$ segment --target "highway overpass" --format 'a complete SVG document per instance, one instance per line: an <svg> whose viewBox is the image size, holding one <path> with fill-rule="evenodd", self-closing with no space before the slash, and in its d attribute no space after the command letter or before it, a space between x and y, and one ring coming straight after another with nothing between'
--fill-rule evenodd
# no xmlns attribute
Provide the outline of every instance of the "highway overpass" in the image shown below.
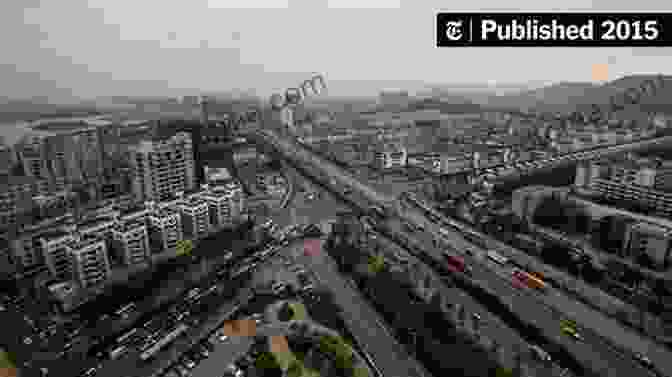
<svg viewBox="0 0 672 377"><path fill-rule="evenodd" d="M633 377L654 375L633 358L632 352L640 352L649 356L666 375L672 375L672 354L649 340L621 326L612 326L611 319L559 291L552 289L546 294L514 287L509 272L501 266L495 266L482 257L484 249L473 256L468 259L474 266L474 282L487 291L495 292L498 296L504 298L523 320L540 328L548 338L563 345L575 358L600 375ZM428 219L422 211L411 208L399 209L399 203L395 198L384 195L365 185L336 165L310 152L294 141L281 137L272 131L264 130L250 135L256 142L271 145L287 161L334 193L346 199L361 210L367 211L373 206L393 209L394 217L420 226L433 237L440 235L441 244L446 243L456 252L462 252L467 249L480 249L465 240L458 230L446 228ZM577 329L583 339L578 342L562 333L561 320L575 320L578 325ZM426 255L443 264L442 247L428 245L425 249ZM621 153L627 149L621 146L618 151L609 153Z"/></svg>
<svg viewBox="0 0 672 377"><path fill-rule="evenodd" d="M531 161L519 161L509 164L499 164L485 168L481 176L496 181L504 178L509 180L518 177L534 174L536 170L567 166L577 162L598 159L617 155L628 152L634 152L644 150L653 147L668 144L672 144L672 136L663 136L661 137L651 138L615 145L606 145L593 147L543 159Z"/></svg>

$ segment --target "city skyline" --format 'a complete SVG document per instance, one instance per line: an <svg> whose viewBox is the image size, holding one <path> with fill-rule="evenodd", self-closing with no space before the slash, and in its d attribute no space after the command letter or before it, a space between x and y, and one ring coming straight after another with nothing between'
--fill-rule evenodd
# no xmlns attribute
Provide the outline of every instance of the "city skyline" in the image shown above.
<svg viewBox="0 0 672 377"><path fill-rule="evenodd" d="M607 78L612 80L629 74L667 73L672 57L671 48L594 48L532 48L504 49L492 48L440 49L435 47L435 13L440 12L487 11L617 11L660 12L671 6L655 0L637 2L636 7L622 2L593 1L589 4L575 0L563 2L563 7L542 8L528 0L518 0L502 8L492 1L470 2L468 6L436 1L415 2L401 1L394 9L335 9L336 1L286 1L284 9L224 9L224 1L202 1L174 4L146 1L141 4L124 1L110 2L78 0L59 4L36 0L26 4L4 6L2 21L14 32L3 35L5 62L0 68L0 76L4 83L0 97L91 97L113 95L169 95L197 91L255 90L262 97L282 89L309 74L323 73L330 84L330 95L373 95L380 89L379 82L389 82L393 88L405 83L412 87L428 83L459 85L476 83L505 84L547 83L565 81L592 81L593 66L600 63L608 66ZM385 26L377 28L372 19ZM67 19L55 15L68 14Z"/></svg>

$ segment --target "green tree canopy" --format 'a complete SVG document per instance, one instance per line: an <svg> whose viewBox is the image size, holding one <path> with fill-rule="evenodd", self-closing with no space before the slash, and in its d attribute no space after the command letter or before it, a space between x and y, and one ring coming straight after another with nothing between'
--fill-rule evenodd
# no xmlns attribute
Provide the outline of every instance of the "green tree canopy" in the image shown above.
<svg viewBox="0 0 672 377"><path fill-rule="evenodd" d="M259 369L279 369L280 365L277 361L275 357L269 352L261 352L255 361L255 366Z"/></svg>
<svg viewBox="0 0 672 377"><path fill-rule="evenodd" d="M300 361L296 360L290 364L286 374L287 377L300 377L302 376L304 371L304 367Z"/></svg>
<svg viewBox="0 0 672 377"><path fill-rule="evenodd" d="M342 337L324 336L320 339L319 348L323 353L332 354L335 358L335 365L340 369L348 371L353 368L354 358L351 348Z"/></svg>
<svg viewBox="0 0 672 377"><path fill-rule="evenodd" d="M285 302L280 309L278 313L278 318L279 320L284 322L289 321L294 317L294 310L289 303Z"/></svg>
<svg viewBox="0 0 672 377"><path fill-rule="evenodd" d="M376 254L371 256L370 256L368 260L368 269L370 273L375 275L376 274L382 271L385 267L385 260L382 254Z"/></svg>

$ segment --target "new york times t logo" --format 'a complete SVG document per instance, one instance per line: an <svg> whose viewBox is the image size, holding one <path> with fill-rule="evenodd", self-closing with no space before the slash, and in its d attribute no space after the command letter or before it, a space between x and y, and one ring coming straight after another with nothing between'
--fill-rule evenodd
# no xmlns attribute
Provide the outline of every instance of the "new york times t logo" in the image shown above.
<svg viewBox="0 0 672 377"><path fill-rule="evenodd" d="M437 47L464 46L469 46L471 38L470 33L470 24L471 20L469 15L461 14L439 13L438 12L436 20L437 38L436 43Z"/></svg>
<svg viewBox="0 0 672 377"><path fill-rule="evenodd" d="M446 30L445 34L448 39L452 41L459 41L463 37L462 26L464 21L448 21L445 26Z"/></svg>

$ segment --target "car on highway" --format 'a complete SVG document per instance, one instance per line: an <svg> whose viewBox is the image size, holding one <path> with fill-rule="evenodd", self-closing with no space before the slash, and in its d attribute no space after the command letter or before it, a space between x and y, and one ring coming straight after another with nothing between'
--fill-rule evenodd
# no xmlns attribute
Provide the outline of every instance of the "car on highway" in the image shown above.
<svg viewBox="0 0 672 377"><path fill-rule="evenodd" d="M191 374L187 368L180 364L176 364L173 370L175 370L180 377L187 377Z"/></svg>
<svg viewBox="0 0 672 377"><path fill-rule="evenodd" d="M551 356L544 349L537 345L530 345L529 349L533 357L534 357L540 361L545 362L551 362L552 360Z"/></svg>
<svg viewBox="0 0 672 377"><path fill-rule="evenodd" d="M296 273L305 272L305 266L300 264L292 264L289 268L290 271Z"/></svg>
<svg viewBox="0 0 672 377"><path fill-rule="evenodd" d="M635 353L634 356L637 361L638 362L645 367L649 369L654 369L655 367L654 363L651 360L651 359L644 355L640 353Z"/></svg>
<svg viewBox="0 0 672 377"><path fill-rule="evenodd" d="M187 356L183 356L181 361L182 365L183 365L189 369L193 369L196 367L197 363L191 358Z"/></svg>
<svg viewBox="0 0 672 377"><path fill-rule="evenodd" d="M302 229L302 233L307 237L319 237L323 235L322 230L315 224L308 224Z"/></svg>
<svg viewBox="0 0 672 377"><path fill-rule="evenodd" d="M225 334L223 330L218 330L216 334L217 334L217 340L220 342L224 342L228 341L229 337L229 336Z"/></svg>
<svg viewBox="0 0 672 377"><path fill-rule="evenodd" d="M298 280L302 290L305 291L309 291L313 289L314 289L314 285L309 275L305 273L302 273L297 275Z"/></svg>
<svg viewBox="0 0 672 377"><path fill-rule="evenodd" d="M244 377L244 372L236 365L232 363L232 364L227 365L225 369L225 372L222 377Z"/></svg>

